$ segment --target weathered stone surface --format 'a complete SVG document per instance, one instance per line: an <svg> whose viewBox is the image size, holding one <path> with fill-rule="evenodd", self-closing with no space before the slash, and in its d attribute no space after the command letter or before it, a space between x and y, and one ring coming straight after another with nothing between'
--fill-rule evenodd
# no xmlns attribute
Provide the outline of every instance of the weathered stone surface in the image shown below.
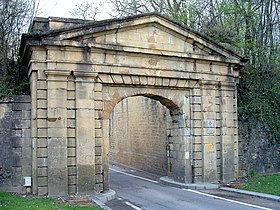
<svg viewBox="0 0 280 210"><path fill-rule="evenodd" d="M166 145L168 144L167 139L167 116L171 122L171 118L168 109L155 100L138 96L138 97L129 98L122 101L115 107L110 119L110 160L116 162L140 169L148 172L165 176L167 175L167 162Z"/></svg>
<svg viewBox="0 0 280 210"><path fill-rule="evenodd" d="M21 53L22 58L28 58L31 91L32 147L32 185L33 193L54 195L73 193L83 194L98 193L109 190L108 162L111 142L111 158L149 171L155 173L165 174L182 182L213 182L234 178L237 167L237 149L236 100L234 100L238 78L238 71L233 74L229 69L243 66L243 60L240 56L210 41L206 38L157 14L149 14L123 19L106 20L99 22L88 22L82 25L80 21L55 18L34 20L33 27L35 34L24 35ZM126 103L123 99L139 96L148 98L138 104L134 102L127 108L118 108ZM20 136L28 126L28 122L23 122L14 135ZM14 105L15 110L28 109L28 106ZM112 137L108 132L114 127L119 127L118 131L114 130ZM118 115L118 119L111 120L110 128L110 116ZM20 121L21 115L17 113L16 119ZM68 26L67 31L58 28ZM50 29L59 29L55 32Z"/></svg>
<svg viewBox="0 0 280 210"><path fill-rule="evenodd" d="M67 195L68 193L68 180L67 173L68 175L67 162L67 147L66 138L55 138L53 137L48 139L48 160L47 164L48 168L48 179L47 183L48 189L48 194L53 196L62 195ZM39 179L37 183L41 183Z"/></svg>
<svg viewBox="0 0 280 210"><path fill-rule="evenodd" d="M0 100L0 169L0 191L4 191L17 192L24 193L28 191L24 186L24 176L31 176L31 145L30 114L30 96L26 95L20 95L9 98Z"/></svg>
<svg viewBox="0 0 280 210"><path fill-rule="evenodd" d="M276 145L271 142L272 139L270 135L269 128L263 125L257 120L252 118L253 119L243 119L239 121L239 176L246 176L252 173L258 173L262 174L280 172L280 154L279 145Z"/></svg>

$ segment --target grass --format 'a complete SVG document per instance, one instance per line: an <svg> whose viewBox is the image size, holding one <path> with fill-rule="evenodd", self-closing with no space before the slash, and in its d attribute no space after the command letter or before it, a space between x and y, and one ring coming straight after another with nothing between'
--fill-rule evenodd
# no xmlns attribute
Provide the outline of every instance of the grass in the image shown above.
<svg viewBox="0 0 280 210"><path fill-rule="evenodd" d="M238 187L239 189L257 192L262 193L270 194L278 196L280 196L280 175L263 176L257 175L255 175L251 177L250 176L249 181L243 184Z"/></svg>
<svg viewBox="0 0 280 210"><path fill-rule="evenodd" d="M66 210L68 209L73 210L77 210L81 209L86 210L100 210L102 209L97 207L91 206L72 206L60 204L57 203L58 200L54 198L43 198L25 197L19 196L9 193L0 192L0 209L7 210Z"/></svg>

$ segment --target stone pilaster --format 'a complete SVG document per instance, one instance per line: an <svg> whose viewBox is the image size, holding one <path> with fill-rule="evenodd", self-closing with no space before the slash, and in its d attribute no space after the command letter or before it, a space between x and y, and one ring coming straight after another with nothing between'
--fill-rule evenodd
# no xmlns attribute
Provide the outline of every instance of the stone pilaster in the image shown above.
<svg viewBox="0 0 280 210"><path fill-rule="evenodd" d="M237 165L237 161L234 160L238 157L237 145L238 141L237 120L237 112L236 89L235 84L222 84L219 91L220 95L220 106L221 124L220 128L221 142L221 177L222 181L230 181L235 179L235 165Z"/></svg>
<svg viewBox="0 0 280 210"><path fill-rule="evenodd" d="M67 79L70 73L66 71L60 71L45 71L47 78L47 138L48 178L48 195L68 195L68 182L67 159Z"/></svg>
<svg viewBox="0 0 280 210"><path fill-rule="evenodd" d="M95 79L97 75L95 73L81 72L73 72L76 79L76 153L77 175L77 194L91 194L95 192L95 133L95 109L94 111L95 104L94 95Z"/></svg>
<svg viewBox="0 0 280 210"><path fill-rule="evenodd" d="M190 90L191 95L190 96L191 110L190 115L191 113L191 130L192 150L192 161L193 178L192 182L202 182L202 170L203 166L202 159L202 139L201 135L202 119L202 113L201 115L202 107L201 92L199 84L196 84L194 88Z"/></svg>
<svg viewBox="0 0 280 210"><path fill-rule="evenodd" d="M69 194L73 194L72 195L77 193L77 181L76 160L76 112L75 93L76 87L75 78L73 74L71 74L68 79L68 83L67 94L68 95L67 102L67 134L67 146L68 152L67 150L68 161L67 159L68 167L68 182Z"/></svg>
<svg viewBox="0 0 280 210"><path fill-rule="evenodd" d="M37 169L37 123L37 76L37 71L32 71L29 81L30 82L31 98L31 128L32 148L32 190L33 194L37 194L38 192L38 188Z"/></svg>
<svg viewBox="0 0 280 210"><path fill-rule="evenodd" d="M96 178L95 183L95 191L96 193L100 193L107 189L107 185L109 190L109 183L108 179L109 179L108 167L108 163L104 163L103 160L103 151L105 154L106 150L106 147L104 150L104 137L106 134L103 135L103 111L104 107L103 102L103 93L102 91L103 87L101 83L97 82L95 85L95 91L94 95L95 101L95 108L94 106L95 112L95 174ZM104 183L106 183L106 185L104 188ZM106 122L106 118L104 121ZM108 138L109 140L109 135ZM106 167L105 169L103 168Z"/></svg>
<svg viewBox="0 0 280 210"><path fill-rule="evenodd" d="M190 119L191 119L190 112L190 104L189 91L185 91L186 94L180 96L176 95L176 99L178 103L178 107L169 111L172 119L171 126L168 130L167 136L168 140L167 144L168 152L167 151L168 158L168 175L172 177L179 182L183 182L188 183L192 182L192 170L191 161L192 155L191 140L192 142L190 127L191 126Z"/></svg>
<svg viewBox="0 0 280 210"><path fill-rule="evenodd" d="M217 182L217 160L216 143L217 139L216 130L216 100L217 84L207 83L201 83L201 93L202 99L201 103L202 113L201 111L202 119L201 134L202 142L201 147L202 145L202 160L203 164L202 177L203 182Z"/></svg>
<svg viewBox="0 0 280 210"><path fill-rule="evenodd" d="M190 99L189 92L188 94L184 96L183 102L183 106L182 111L183 109L183 113L182 118L183 116L182 122L184 122L184 133L183 137L184 149L184 157L185 175L184 182L187 183L191 183L193 179L192 174L193 174L192 167L192 146L191 127L191 113L190 115L191 108L190 103Z"/></svg>
<svg viewBox="0 0 280 210"><path fill-rule="evenodd" d="M104 119L103 122L103 133L99 135L101 135L103 139L103 156L102 160L103 164L102 163L103 169L103 173L104 171L103 177L104 175L103 181L104 179L103 187L104 191L108 191L109 189L109 139L110 141L109 132L109 119Z"/></svg>

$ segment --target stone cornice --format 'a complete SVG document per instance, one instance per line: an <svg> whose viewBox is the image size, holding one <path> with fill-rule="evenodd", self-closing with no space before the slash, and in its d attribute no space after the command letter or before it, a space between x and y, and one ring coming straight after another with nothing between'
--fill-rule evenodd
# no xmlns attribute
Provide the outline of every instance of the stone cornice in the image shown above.
<svg viewBox="0 0 280 210"><path fill-rule="evenodd" d="M194 88L194 87L198 82L198 80L193 79L173 78L157 76L150 76L136 75L116 74L104 74L100 73L99 75L98 73L98 79L97 81L103 84L120 85L127 85L148 86L166 87L173 88L185 88L189 89Z"/></svg>
<svg viewBox="0 0 280 210"><path fill-rule="evenodd" d="M47 76L51 75L60 76L68 76L72 73L70 71L64 70L46 70L44 71Z"/></svg>
<svg viewBox="0 0 280 210"><path fill-rule="evenodd" d="M32 45L37 46L35 45L41 46L39 45L50 46L54 46L75 47L79 47L81 48L88 47L92 49L99 49L115 51L121 51L129 53L140 53L150 55L155 55L171 57L182 58L188 59L205 60L213 62L219 62L235 64L240 65L240 61L237 59L218 56L212 55L205 55L193 53L184 52L184 53L168 51L165 51L153 49L149 49L136 47L124 46L110 44L92 43L85 44L79 41L67 40L58 41L50 40L43 40L37 43L35 41Z"/></svg>

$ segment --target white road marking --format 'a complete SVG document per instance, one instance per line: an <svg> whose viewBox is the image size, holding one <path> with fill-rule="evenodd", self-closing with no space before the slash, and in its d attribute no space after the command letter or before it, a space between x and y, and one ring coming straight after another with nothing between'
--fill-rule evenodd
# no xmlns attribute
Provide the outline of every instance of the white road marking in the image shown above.
<svg viewBox="0 0 280 210"><path fill-rule="evenodd" d="M142 210L142 209L134 205L129 202L125 202L125 204L126 204L134 209L138 210Z"/></svg>
<svg viewBox="0 0 280 210"><path fill-rule="evenodd" d="M263 207L255 205L242 202L237 201L224 198L216 196L201 192L195 190L187 189L181 189L183 190L195 193L206 196L222 200L230 202L239 204L252 207L265 210L274 210L272 209Z"/></svg>
<svg viewBox="0 0 280 210"><path fill-rule="evenodd" d="M216 196L201 192L195 190L187 189L181 189L183 190L191 192L202 195L210 197L217 199L226 201L243 205L248 206L255 208L266 210L274 210L272 209L255 205L242 202L233 200L220 197ZM125 172L110 168L109 170L115 171L115 172L119 173L136 178L150 182L158 184L160 182L153 180L142 177L130 174ZM124 202L128 205L137 210L142 210L142 209L128 202Z"/></svg>
<svg viewBox="0 0 280 210"><path fill-rule="evenodd" d="M129 176L143 180L154 183L158 184L160 182L153 180L149 179L134 175L121 171L114 169L110 168L109 170L115 171L115 172L123 174Z"/></svg>

